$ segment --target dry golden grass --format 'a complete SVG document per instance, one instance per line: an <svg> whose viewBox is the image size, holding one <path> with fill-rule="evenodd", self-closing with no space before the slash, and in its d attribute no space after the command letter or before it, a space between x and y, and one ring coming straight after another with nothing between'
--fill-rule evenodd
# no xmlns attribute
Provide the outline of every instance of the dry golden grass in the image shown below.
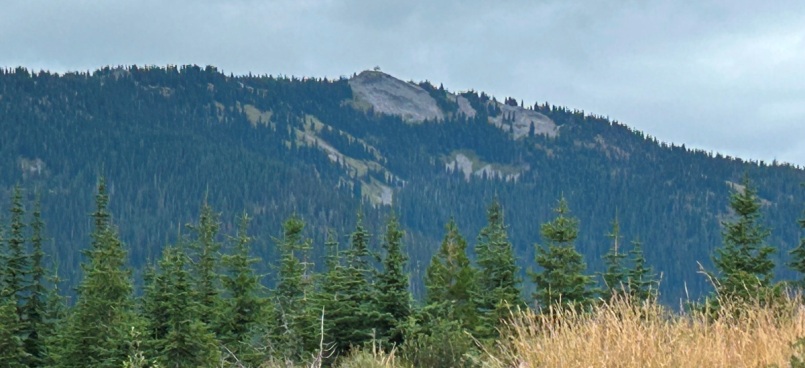
<svg viewBox="0 0 805 368"><path fill-rule="evenodd" d="M775 364L785 368L794 350L791 344L805 334L805 311L798 298L788 298L773 309L754 305L748 306L728 305L722 308L717 318L708 318L704 313L676 314L655 303L635 304L627 300L615 300L595 308L592 313L582 313L555 311L543 314L527 311L514 313L505 330L497 351L487 353L489 365L499 367L764 367Z"/></svg>

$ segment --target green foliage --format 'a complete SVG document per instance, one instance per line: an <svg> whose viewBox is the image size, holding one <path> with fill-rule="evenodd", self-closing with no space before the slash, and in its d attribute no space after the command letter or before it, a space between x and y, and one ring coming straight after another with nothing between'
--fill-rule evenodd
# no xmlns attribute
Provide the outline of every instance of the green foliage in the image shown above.
<svg viewBox="0 0 805 368"><path fill-rule="evenodd" d="M335 354L340 355L348 351L353 347L360 347L377 336L376 328L380 325L381 315L377 307L377 294L370 284L373 276L373 268L370 262L371 253L368 246L369 234L362 223L362 215L358 213L358 220L355 228L350 237L350 247L342 253L343 259L343 265L335 265L330 276L326 281L324 291L331 300L325 306L325 327L328 336L332 342Z"/></svg>
<svg viewBox="0 0 805 368"><path fill-rule="evenodd" d="M195 237L190 244L191 256L192 274L194 285L194 292L200 303L200 314L202 322L212 327L213 331L220 332L221 305L220 268L220 252L222 245L218 239L220 224L219 215L213 211L212 207L205 201L200 212L198 223L189 227L195 232Z"/></svg>
<svg viewBox="0 0 805 368"><path fill-rule="evenodd" d="M569 209L566 201L563 196L559 201L555 211L557 215L553 220L542 225L541 230L542 236L547 242L547 246L543 247L537 246L536 264L542 268L532 276L537 288L534 297L543 308L556 307L584 308L593 302L594 291L591 287L594 282L590 276L584 274L586 265L581 254L576 251L573 243L578 235L578 219L569 216Z"/></svg>
<svg viewBox="0 0 805 368"><path fill-rule="evenodd" d="M26 240L24 232L25 227L24 214L25 213L22 201L22 189L17 185L14 189L10 211L10 228L7 241L7 256L5 260L5 288L6 296L15 300L18 316L22 319L22 305L23 295L27 286L27 279L30 274L30 258L26 251Z"/></svg>
<svg viewBox="0 0 805 368"><path fill-rule="evenodd" d="M159 273L154 281L164 286L165 295L158 295L155 299L159 300L159 308L164 312L164 321L157 321L152 324L152 331L155 325L164 331L162 336L156 336L155 341L151 343L156 359L162 366L191 367L210 367L216 365L220 359L220 353L214 335L203 321L201 312L204 307L199 296L194 289L190 274L185 265L187 255L179 248L169 246L164 249L162 257L159 262Z"/></svg>
<svg viewBox="0 0 805 368"><path fill-rule="evenodd" d="M4 297L0 299L0 362L2 362L4 367L15 368L22 367L26 367L26 361L30 360L30 355L26 351L19 331L22 329L22 324L17 314L16 304L14 299ZM5 289L1 291L7 292Z"/></svg>
<svg viewBox="0 0 805 368"><path fill-rule="evenodd" d="M273 333L274 348L282 357L296 361L302 359L305 347L310 345L314 337L307 334L309 327L315 323L308 319L308 313L311 306L309 298L312 292L312 266L309 261L309 254L311 247L311 240L303 238L303 234L305 223L298 217L292 216L283 223L283 237L276 241L280 252L280 262L277 272L278 282L274 293L275 297L275 307L278 321L275 325Z"/></svg>
<svg viewBox="0 0 805 368"><path fill-rule="evenodd" d="M425 300L425 312L437 319L444 319L458 322L461 327L471 331L478 321L477 310L473 298L476 293L477 284L475 271L471 266L466 251L466 243L453 219L451 219L446 226L446 233L439 249L431 260L426 272L425 284L427 292Z"/></svg>
<svg viewBox="0 0 805 368"><path fill-rule="evenodd" d="M612 224L612 231L606 235L613 241L610 249L604 256L604 262L607 270L601 275L604 281L603 299L607 301L627 290L629 283L629 278L624 263L626 255L620 248L621 235L620 234L620 226L617 215Z"/></svg>
<svg viewBox="0 0 805 368"><path fill-rule="evenodd" d="M659 287L659 281L658 277L651 266L648 266L644 257L642 247L642 243L637 239L632 242L632 248L629 252L632 266L627 272L626 276L628 280L628 291L631 296L637 300L651 300L657 298Z"/></svg>
<svg viewBox="0 0 805 368"><path fill-rule="evenodd" d="M87 261L82 265L84 277L77 290L78 299L59 337L59 345L55 355L55 362L58 367L120 367L126 358L128 351L127 345L129 328L136 323L136 317L133 312L131 272L126 267L126 252L124 244L118 239L116 231L110 221L110 216L107 210L108 200L104 178L100 179L96 199L96 210L92 215L95 226L90 247L85 253Z"/></svg>
<svg viewBox="0 0 805 368"><path fill-rule="evenodd" d="M805 236L801 236L800 239L799 245L790 251L791 259L788 265L790 267L800 275L800 279L794 282L795 285L801 288L805 288ZM801 228L805 230L805 218L803 218L798 221Z"/></svg>
<svg viewBox="0 0 805 368"><path fill-rule="evenodd" d="M30 226L32 232L30 240L32 251L30 258L31 264L29 283L26 292L25 302L22 309L22 313L25 317L25 348L30 357L26 364L30 367L44 366L46 355L45 338L54 332L54 321L48 319L48 291L45 286L46 274L43 264L44 252L42 248L43 239L44 223L41 217L41 210L39 200L37 200L34 209Z"/></svg>
<svg viewBox="0 0 805 368"><path fill-rule="evenodd" d="M400 357L414 367L472 367L476 366L472 357L477 351L476 346L473 339L459 321L442 318L437 318L433 320L418 321L410 320L406 330L406 341L400 350Z"/></svg>
<svg viewBox="0 0 805 368"><path fill-rule="evenodd" d="M395 346L400 346L404 340L402 326L408 319L412 312L412 304L413 300L409 288L409 276L405 269L408 259L404 251L403 238L404 234L395 215L393 213L389 218L386 225L386 231L382 246L385 251L385 256L382 261L383 270L379 275L375 285L378 301L378 310L381 315L377 331L376 338L388 345Z"/></svg>
<svg viewBox="0 0 805 368"><path fill-rule="evenodd" d="M520 294L520 285L519 268L516 263L514 249L508 238L507 227L504 222L504 215L499 201L495 199L487 210L487 226L480 231L475 249L478 267L477 276L477 286L474 298L478 311L479 323L475 326L476 336L480 338L497 338L497 328L500 321L508 316L510 307L525 305Z"/></svg>
<svg viewBox="0 0 805 368"><path fill-rule="evenodd" d="M767 298L773 292L772 287L774 264L770 257L776 248L765 244L765 240L771 232L761 224L760 199L746 174L741 184L742 188L733 193L730 199L730 207L734 213L735 217L733 221L724 221L722 234L724 243L723 247L716 249L713 261L718 271L718 275L714 276L716 290L719 297L747 301Z"/></svg>
<svg viewBox="0 0 805 368"><path fill-rule="evenodd" d="M262 356L253 342L260 339L258 335L262 329L266 314L267 301L261 296L262 287L259 276L254 272L253 265L260 260L251 256L250 247L252 240L247 233L250 218L244 213L241 217L237 233L233 240L235 244L230 254L224 255L222 261L226 271L222 278L225 293L224 308L221 325L222 329L219 339L238 360L255 366L259 364Z"/></svg>

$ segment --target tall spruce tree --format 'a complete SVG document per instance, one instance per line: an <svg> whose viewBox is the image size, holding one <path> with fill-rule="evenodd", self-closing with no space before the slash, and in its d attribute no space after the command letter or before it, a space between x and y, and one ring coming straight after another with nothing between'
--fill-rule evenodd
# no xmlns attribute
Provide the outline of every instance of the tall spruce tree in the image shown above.
<svg viewBox="0 0 805 368"><path fill-rule="evenodd" d="M277 271L278 280L274 295L278 324L273 327L274 347L284 358L298 361L303 357L306 341L312 339L304 333L310 321L305 320L312 290L311 268L308 259L312 243L310 239L304 238L304 229L305 223L298 216L292 216L283 223L283 234L281 239L276 239L281 258Z"/></svg>
<svg viewBox="0 0 805 368"><path fill-rule="evenodd" d="M160 311L164 313L163 327L165 332L153 344L155 356L160 365L167 367L211 367L220 364L220 352L214 335L209 329L207 324L202 321L201 314L202 306L194 291L190 275L185 265L187 256L183 250L169 246L164 249L162 258L159 262L159 277L154 278L155 282L165 283L158 298Z"/></svg>
<svg viewBox="0 0 805 368"><path fill-rule="evenodd" d="M627 271L624 264L626 253L621 249L620 244L621 239L619 219L616 215L612 223L612 231L606 235L612 240L612 244L609 250L604 256L604 262L607 270L602 274L604 285L603 299L608 301L617 295L621 295L628 290L628 278Z"/></svg>
<svg viewBox="0 0 805 368"><path fill-rule="evenodd" d="M536 285L535 299L544 308L557 307L583 308L592 303L594 294L592 277L585 274L586 266L581 254L574 248L574 242L578 235L578 220L570 215L570 211L565 198L561 197L555 210L557 215L553 220L541 226L541 235L547 243L546 247L537 245L536 263L542 270L532 274L533 280Z"/></svg>
<svg viewBox="0 0 805 368"><path fill-rule="evenodd" d="M647 265L643 252L642 243L639 239L632 240L632 248L629 252L630 256L631 268L627 269L626 274L628 290L631 297L637 300L642 301L652 300L657 297L659 289L659 280L657 275L651 266Z"/></svg>
<svg viewBox="0 0 805 368"><path fill-rule="evenodd" d="M250 247L252 241L247 232L250 219L245 212L240 219L237 235L233 238L234 244L231 254L223 256L222 262L226 270L223 276L223 286L227 297L224 301L225 307L220 340L235 356L239 361L258 366L262 357L258 350L252 343L260 329L260 324L265 315L266 301L261 294L260 278L251 267L260 260L251 256Z"/></svg>
<svg viewBox="0 0 805 368"><path fill-rule="evenodd" d="M4 367L15 368L20 368L27 367L26 362L30 359L30 355L26 352L24 344L19 332L23 328L17 312L16 303L14 299L3 297L0 300L0 361ZM6 290L0 290L5 293L10 293Z"/></svg>
<svg viewBox="0 0 805 368"><path fill-rule="evenodd" d="M96 198L96 209L92 216L94 220L94 228L90 248L84 252L86 260L82 265L84 276L77 289L77 301L59 338L59 348L54 359L57 367L121 367L129 351L127 345L130 327L136 324L136 317L133 311L131 271L126 268L126 250L110 220L105 181L102 177L99 182Z"/></svg>
<svg viewBox="0 0 805 368"><path fill-rule="evenodd" d="M30 258L26 248L25 225L24 217L25 213L22 201L22 191L19 186L15 186L12 197L12 201L10 211L10 227L7 241L7 251L8 255L6 259L5 270L5 287L9 297L15 300L16 309L19 319L23 321L23 304L24 294L27 288L29 288L28 279L30 275Z"/></svg>
<svg viewBox="0 0 805 368"><path fill-rule="evenodd" d="M190 245L192 263L191 273L194 284L193 290L200 302L201 320L210 327L216 333L220 332L221 309L220 262L220 252L222 245L219 240L220 219L218 215L205 200L200 212L198 223L189 227L195 232L195 237Z"/></svg>
<svg viewBox="0 0 805 368"><path fill-rule="evenodd" d="M435 319L441 319L459 321L461 327L467 330L473 330L478 320L477 311L473 297L476 293L477 284L475 271L471 266L466 250L467 245L452 217L446 226L446 233L439 249L432 259L426 271L425 285L426 289L426 304L424 312Z"/></svg>
<svg viewBox="0 0 805 368"><path fill-rule="evenodd" d="M378 309L381 315L380 323L377 333L377 338L382 341L393 346L400 346L403 342L403 334L402 327L412 313L412 298L409 288L409 277L405 270L408 258L403 249L403 238L404 234L395 215L391 214L386 225L386 231L382 246L385 251L385 256L382 261L383 271L379 274L376 286L378 298Z"/></svg>
<svg viewBox="0 0 805 368"><path fill-rule="evenodd" d="M799 245L790 251L791 257L792 259L789 265L792 269L802 275L800 279L794 282L795 285L801 288L805 288L805 236L802 236L800 239ZM798 221L801 229L805 229L805 217L804 217Z"/></svg>
<svg viewBox="0 0 805 368"><path fill-rule="evenodd" d="M722 222L723 246L715 250L713 261L718 271L718 275L713 275L716 281L716 290L720 297L737 299L746 301L758 298L765 299L772 290L774 262L769 258L775 250L772 246L765 244L765 239L771 232L761 224L761 203L756 191L746 174L745 175L739 188L730 197L730 207L734 213L734 220Z"/></svg>
<svg viewBox="0 0 805 368"><path fill-rule="evenodd" d="M47 319L47 305L48 291L45 286L46 272L43 264L44 252L42 248L43 239L44 223L41 217L41 207L39 199L37 198L32 215L32 219L30 224L31 234L30 242L32 246L32 252L30 257L31 265L29 285L22 312L25 316L25 348L30 357L27 363L28 367L38 367L44 365L46 356L45 343L45 338L53 332L54 322Z"/></svg>
<svg viewBox="0 0 805 368"><path fill-rule="evenodd" d="M339 311L332 310L330 314L334 319L332 333L337 352L346 352L352 347L360 347L377 337L377 328L380 324L380 313L377 307L377 296L372 285L376 271L372 264L373 255L369 248L370 235L363 224L363 215L359 212L355 229L350 236L350 247L343 252L345 266L343 270L344 284L341 296L343 303ZM347 312L344 314L333 314Z"/></svg>
<svg viewBox="0 0 805 368"><path fill-rule="evenodd" d="M515 259L513 247L508 238L507 228L504 222L504 215L499 201L495 199L487 210L487 224L479 233L475 250L478 265L476 293L474 297L476 305L479 311L478 316L480 320L475 329L477 338L497 338L497 329L499 322L509 314L509 307L524 305L520 292L519 285L521 281Z"/></svg>

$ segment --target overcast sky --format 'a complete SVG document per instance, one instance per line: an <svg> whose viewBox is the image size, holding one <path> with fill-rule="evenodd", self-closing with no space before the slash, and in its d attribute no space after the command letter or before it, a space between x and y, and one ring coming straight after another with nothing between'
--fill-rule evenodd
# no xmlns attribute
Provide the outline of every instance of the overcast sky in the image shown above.
<svg viewBox="0 0 805 368"><path fill-rule="evenodd" d="M105 65L148 65L185 64L214 65L226 72L325 77L347 76L376 66L400 79L441 83L450 91L480 90L500 98L511 96L530 104L544 101L607 116L666 141L749 159L783 161L805 166L805 1L784 1L532 1L435 0L423 1L195 0L191 1L143 0L109 1L5 0L0 11L0 66L18 66L55 71L92 70Z"/></svg>

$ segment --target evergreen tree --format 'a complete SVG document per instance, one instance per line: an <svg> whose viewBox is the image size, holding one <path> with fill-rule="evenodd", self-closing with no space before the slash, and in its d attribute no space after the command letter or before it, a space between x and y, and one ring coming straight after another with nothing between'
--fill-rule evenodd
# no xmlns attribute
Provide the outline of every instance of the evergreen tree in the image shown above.
<svg viewBox="0 0 805 368"><path fill-rule="evenodd" d="M30 360L30 356L25 350L22 337L21 339L19 332L22 327L17 313L17 309L14 300L9 298L0 298L0 361L4 367L15 368L27 367L26 361ZM8 293L5 289L1 291Z"/></svg>
<svg viewBox="0 0 805 368"><path fill-rule="evenodd" d="M44 285L46 274L43 264L44 252L42 248L44 223L41 218L41 206L37 198L32 216L33 216L30 226L32 232L31 237L32 250L31 257L31 268L29 284L23 310L25 317L25 348L30 357L27 363L28 367L38 367L44 365L45 355L45 337L53 332L53 321L47 320L47 304L48 292Z"/></svg>
<svg viewBox="0 0 805 368"><path fill-rule="evenodd" d="M805 288L805 236L800 238L800 244L790 251L791 256L792 260L788 265L795 271L802 275L803 275L801 279L794 282L795 285L801 288ZM802 229L805 229L805 216L799 220L799 224Z"/></svg>
<svg viewBox="0 0 805 368"><path fill-rule="evenodd" d="M574 242L578 235L578 220L569 215L569 210L566 200L562 196L555 211L557 215L555 219L541 226L541 236L548 242L546 247L537 246L536 264L542 268L539 272L532 274L533 279L537 288L534 296L538 303L544 308L555 306L577 308L585 307L593 301L594 291L591 287L594 282L590 276L585 275L586 266L581 254L574 248Z"/></svg>
<svg viewBox="0 0 805 368"><path fill-rule="evenodd" d="M82 265L84 277L77 289L77 302L59 339L60 347L54 359L57 367L120 367L126 358L128 350L128 330L136 323L131 296L132 290L131 272L125 268L126 260L126 252L124 244L119 240L116 231L110 222L110 216L107 210L108 200L104 178L99 181L96 199L96 210L93 214L94 226L90 248L84 252L86 260Z"/></svg>
<svg viewBox="0 0 805 368"><path fill-rule="evenodd" d="M393 213L387 222L385 237L382 245L386 255L383 261L383 272L379 275L377 285L378 309L381 314L380 326L378 327L377 338L393 346L400 346L403 342L402 326L408 319L412 312L412 298L409 288L409 277L405 270L408 258L403 249L402 239L404 234L400 227L396 217Z"/></svg>
<svg viewBox="0 0 805 368"><path fill-rule="evenodd" d="M715 249L713 261L719 273L713 276L716 281L716 290L721 297L734 298L746 301L756 298L766 298L772 290L774 262L769 258L775 249L764 242L770 231L761 224L760 200L747 175L745 175L740 188L731 195L730 206L735 216L734 220L722 222L723 247Z"/></svg>
<svg viewBox="0 0 805 368"><path fill-rule="evenodd" d="M612 224L612 231L607 236L612 240L612 244L609 250L604 256L604 262L606 267L606 271L602 275L605 287L603 295L604 300L609 301L614 295L621 295L627 290L629 279L624 265L625 253L620 250L620 225L617 215Z"/></svg>
<svg viewBox="0 0 805 368"><path fill-rule="evenodd" d="M633 298L643 301L656 299L659 288L659 281L657 275L650 266L647 265L642 248L642 242L635 240L632 243L632 248L629 252L632 266L626 273L628 291Z"/></svg>
<svg viewBox="0 0 805 368"><path fill-rule="evenodd" d="M487 226L480 231L475 250L478 265L476 293L474 297L476 305L479 311L478 316L480 320L476 327L476 336L483 338L497 338L497 327L499 322L509 314L509 307L523 305L519 287L521 281L519 277L519 269L516 264L513 246L509 241L502 209L496 198L487 210Z"/></svg>
<svg viewBox="0 0 805 368"><path fill-rule="evenodd" d="M350 246L346 251L337 252L343 262L336 263L329 261L334 267L330 268L325 276L323 291L326 295L327 301L324 306L325 312L325 328L329 339L333 345L334 354L338 356L349 351L353 347L360 347L377 336L377 328L380 324L381 315L378 310L377 297L371 284L374 269L370 263L372 255L368 246L370 236L363 224L362 214L359 213L356 227L350 237Z"/></svg>
<svg viewBox="0 0 805 368"><path fill-rule="evenodd" d="M473 297L476 293L477 286L475 273L466 254L466 242L459 232L455 222L452 218L446 226L446 233L439 249L432 259L426 271L425 285L426 289L426 304L424 312L433 318L458 321L464 329L471 330L475 327L478 319Z"/></svg>
<svg viewBox="0 0 805 368"><path fill-rule="evenodd" d="M220 224L219 216L215 213L210 205L205 201L201 209L198 224L189 226L197 235L191 243L192 257L191 268L194 285L193 289L200 303L201 320L210 327L216 333L220 331L219 325L221 316L220 276L219 272L221 244L218 239Z"/></svg>
<svg viewBox="0 0 805 368"><path fill-rule="evenodd" d="M10 228L7 241L7 251L8 255L5 261L5 284L7 296L15 301L16 309L19 319L23 320L23 313L22 306L24 297L24 293L29 286L28 281L30 274L30 258L26 250L26 246L24 214L24 209L22 201L22 192L19 186L16 186L13 191L11 208L10 209Z"/></svg>
<svg viewBox="0 0 805 368"><path fill-rule="evenodd" d="M297 361L302 358L306 341L311 339L304 333L309 321L304 320L309 306L308 298L312 290L308 258L308 254L311 248L311 240L303 237L305 223L299 217L293 216L283 223L283 236L277 242L281 257L277 273L278 282L275 291L275 309L278 314L278 323L275 327L273 332L275 347L284 358Z"/></svg>
<svg viewBox="0 0 805 368"><path fill-rule="evenodd" d="M190 275L185 265L186 254L180 249L168 246L163 252L163 256L159 263L161 277L154 279L165 284L163 291L165 295L160 295L160 306L165 314L164 326L166 331L163 336L155 342L156 358L160 365L167 367L209 367L216 366L220 359L220 353L213 333L208 329L208 325L202 321L200 312L202 307L193 290Z"/></svg>
<svg viewBox="0 0 805 368"><path fill-rule="evenodd" d="M224 313L223 334L220 338L223 344L241 361L257 366L261 357L252 345L252 340L258 331L259 324L265 316L264 311L266 302L260 294L261 289L260 278L251 267L260 260L251 256L250 247L252 240L247 234L248 225L250 220L245 212L240 219L237 235L234 239L235 244L231 254L223 256L222 262L226 269L223 279L223 285L228 297L225 301L226 308Z"/></svg>

